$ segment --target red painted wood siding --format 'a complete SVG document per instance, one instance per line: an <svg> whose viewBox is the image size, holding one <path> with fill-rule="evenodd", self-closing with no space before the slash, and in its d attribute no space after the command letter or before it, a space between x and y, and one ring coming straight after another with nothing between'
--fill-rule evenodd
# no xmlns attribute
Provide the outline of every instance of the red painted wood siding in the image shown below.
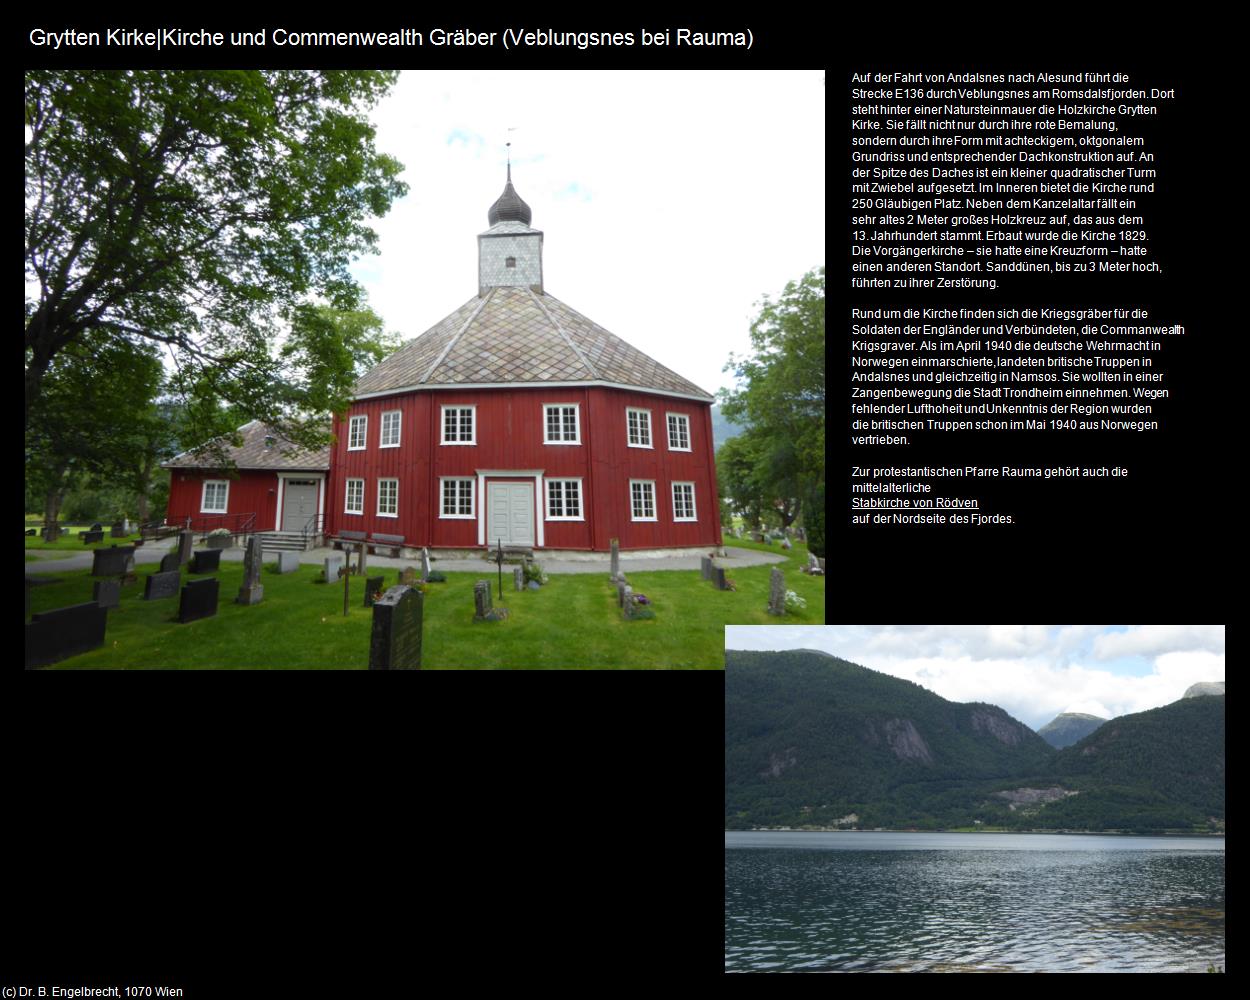
<svg viewBox="0 0 1250 1000"><path fill-rule="evenodd" d="M481 514L477 470L542 470L543 478L581 478L583 521L543 521L544 547L607 550L611 536L619 538L622 549L720 544L709 404L656 395L593 387L589 388L438 390L356 402L344 419L336 420L326 508L330 533L346 529L404 535L407 544L440 547L476 547L478 520L440 519L442 477L474 478L475 514ZM581 444L544 444L544 404L577 404ZM444 405L475 406L475 445L441 445L442 409ZM631 521L629 479L655 480L657 522ZM627 447L626 406L651 410L652 449ZM677 481L694 482L697 522L673 522L671 483ZM669 451L666 413L688 415L691 452ZM399 478L398 518L377 515L378 479ZM399 448L380 448L381 413L398 409L402 413ZM344 512L347 478L364 478L364 514L357 515ZM348 450L349 419L360 414L367 415L366 449ZM545 487L536 497L536 517L545 518Z"/></svg>
<svg viewBox="0 0 1250 1000"><path fill-rule="evenodd" d="M272 530L276 513L278 478L276 472L269 470L241 470L234 474L206 470L172 469L171 473L170 492L166 520L170 524L184 523L188 515L198 523L216 516L201 512L203 481L224 479L229 481L227 500L227 516L221 519L235 527L238 519L230 515L255 513L258 530Z"/></svg>

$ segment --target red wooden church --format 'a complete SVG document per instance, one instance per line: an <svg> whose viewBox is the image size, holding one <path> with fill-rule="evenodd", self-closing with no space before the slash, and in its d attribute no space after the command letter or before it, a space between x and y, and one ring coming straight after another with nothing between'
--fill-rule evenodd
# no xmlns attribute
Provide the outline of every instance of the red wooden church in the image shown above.
<svg viewBox="0 0 1250 1000"><path fill-rule="evenodd" d="M721 542L710 411L712 396L544 291L542 262L543 233L531 227L531 211L512 187L509 168L505 190L488 212L489 229L479 235L478 294L364 375L348 413L333 420L334 438L324 479L296 474L316 469L264 470L271 495L235 490L263 509L262 520L281 529L294 523L284 510L292 482L314 483L328 536L347 531L403 537L404 546L468 549L501 544L538 549L606 550L614 536L624 549L718 546ZM186 496L171 490L170 521L185 517Z"/></svg>

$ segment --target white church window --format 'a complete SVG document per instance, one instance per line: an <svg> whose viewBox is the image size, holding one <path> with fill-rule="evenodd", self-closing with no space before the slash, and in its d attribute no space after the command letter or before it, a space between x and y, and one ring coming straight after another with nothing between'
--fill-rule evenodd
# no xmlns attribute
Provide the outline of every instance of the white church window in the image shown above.
<svg viewBox="0 0 1250 1000"><path fill-rule="evenodd" d="M645 409L626 408L627 420L628 446L633 447L651 448L650 411Z"/></svg>
<svg viewBox="0 0 1250 1000"><path fill-rule="evenodd" d="M381 448L398 447L400 442L401 410L383 412L381 416L382 420L380 442Z"/></svg>
<svg viewBox="0 0 1250 1000"><path fill-rule="evenodd" d="M580 444L579 421L579 404L545 404L544 409L544 444Z"/></svg>
<svg viewBox="0 0 1250 1000"><path fill-rule="evenodd" d="M668 450L673 451L691 451L689 423L689 415L677 413L667 413L668 433Z"/></svg>
<svg viewBox="0 0 1250 1000"><path fill-rule="evenodd" d="M547 520L583 520L580 498L581 490L581 479L547 479L546 483L547 493Z"/></svg>
<svg viewBox="0 0 1250 1000"><path fill-rule="evenodd" d="M363 450L366 446L367 415L357 415L350 418L348 450Z"/></svg>
<svg viewBox="0 0 1250 1000"><path fill-rule="evenodd" d="M226 513L228 509L228 496L229 480L205 480L203 484L201 513Z"/></svg>
<svg viewBox="0 0 1250 1000"><path fill-rule="evenodd" d="M674 521L697 521L694 494L694 482L672 482L673 515Z"/></svg>
<svg viewBox="0 0 1250 1000"><path fill-rule="evenodd" d="M632 521L656 521L655 494L655 481L630 480Z"/></svg>
<svg viewBox="0 0 1250 1000"><path fill-rule="evenodd" d="M474 480L470 478L441 478L441 518L470 519L475 517L473 499Z"/></svg>
<svg viewBox="0 0 1250 1000"><path fill-rule="evenodd" d="M442 445L470 445L475 444L475 406L442 406Z"/></svg>

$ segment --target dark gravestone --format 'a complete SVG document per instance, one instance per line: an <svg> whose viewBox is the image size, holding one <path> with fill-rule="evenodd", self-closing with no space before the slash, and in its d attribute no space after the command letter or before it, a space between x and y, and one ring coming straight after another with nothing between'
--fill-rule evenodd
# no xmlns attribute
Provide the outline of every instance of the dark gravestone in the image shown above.
<svg viewBox="0 0 1250 1000"><path fill-rule="evenodd" d="M34 537L37 533L37 529L33 528L25 529L25 537Z"/></svg>
<svg viewBox="0 0 1250 1000"><path fill-rule="evenodd" d="M118 576L126 573L133 567L134 549L130 546L119 547L113 546L106 549L96 549L93 554L92 576Z"/></svg>
<svg viewBox="0 0 1250 1000"><path fill-rule="evenodd" d="M180 572L176 569L172 571L153 573L146 578L144 600L152 600L172 597L177 595L181 579Z"/></svg>
<svg viewBox="0 0 1250 1000"><path fill-rule="evenodd" d="M25 665L27 669L52 663L103 646L107 614L106 610L94 601L37 614L25 627Z"/></svg>
<svg viewBox="0 0 1250 1000"><path fill-rule="evenodd" d="M91 531L103 531L103 524L100 522L96 522L91 525L90 528Z"/></svg>
<svg viewBox="0 0 1250 1000"><path fill-rule="evenodd" d="M364 607L369 607L373 605L382 591L384 581L384 577L371 577L366 579L364 594Z"/></svg>
<svg viewBox="0 0 1250 1000"><path fill-rule="evenodd" d="M703 579L711 579L712 575L712 560L706 556L701 556L701 570Z"/></svg>
<svg viewBox="0 0 1250 1000"><path fill-rule="evenodd" d="M299 552L278 551L278 573L283 574L290 573L298 570L300 565Z"/></svg>
<svg viewBox="0 0 1250 1000"><path fill-rule="evenodd" d="M713 566L713 579L716 589L725 591L730 589L726 577L724 567Z"/></svg>
<svg viewBox="0 0 1250 1000"><path fill-rule="evenodd" d="M198 574L215 571L219 569L221 550L196 550L193 555L189 572Z"/></svg>
<svg viewBox="0 0 1250 1000"><path fill-rule="evenodd" d="M120 591L120 582L116 579L96 581L93 585L93 600L104 608L119 607Z"/></svg>
<svg viewBox="0 0 1250 1000"><path fill-rule="evenodd" d="M190 581L182 587L179 611L179 622L184 623L216 615L218 602L219 582L215 577L201 580Z"/></svg>
<svg viewBox="0 0 1250 1000"><path fill-rule="evenodd" d="M474 622L493 621L500 621L507 618L509 611L505 608L493 608L490 580L478 580L474 586L475 610Z"/></svg>
<svg viewBox="0 0 1250 1000"><path fill-rule="evenodd" d="M124 537L128 532L125 526L120 522L119 522L112 525L110 531L110 537L118 538L119 537Z"/></svg>
<svg viewBox="0 0 1250 1000"><path fill-rule="evenodd" d="M83 531L80 536L84 544L102 543L104 535L102 530L90 530L88 531Z"/></svg>
<svg viewBox="0 0 1250 1000"><path fill-rule="evenodd" d="M188 531L181 531L179 537L177 551L180 566L190 562L192 554L193 538L192 532Z"/></svg>
<svg viewBox="0 0 1250 1000"><path fill-rule="evenodd" d="M263 557L262 540L259 535L252 535L248 542L244 560L244 577L242 585L236 598L236 602L245 605L253 605L259 603L263 596L263 586L260 582L260 577Z"/></svg>
<svg viewBox="0 0 1250 1000"><path fill-rule="evenodd" d="M370 649L369 670L404 669L420 669L423 619L423 594L414 588L400 584L389 589L374 602Z"/></svg>
<svg viewBox="0 0 1250 1000"><path fill-rule="evenodd" d="M178 552L171 552L164 556L160 563L160 570L162 573L169 572L178 572L180 569L180 562Z"/></svg>

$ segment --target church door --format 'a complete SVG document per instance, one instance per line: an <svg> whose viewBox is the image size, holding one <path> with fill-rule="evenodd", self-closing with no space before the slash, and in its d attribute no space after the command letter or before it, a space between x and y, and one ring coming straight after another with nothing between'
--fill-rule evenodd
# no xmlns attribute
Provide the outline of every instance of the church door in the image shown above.
<svg viewBox="0 0 1250 1000"><path fill-rule="evenodd" d="M534 495L532 483L492 482L488 485L488 497L487 545L494 545L498 539L505 545L534 546Z"/></svg>

